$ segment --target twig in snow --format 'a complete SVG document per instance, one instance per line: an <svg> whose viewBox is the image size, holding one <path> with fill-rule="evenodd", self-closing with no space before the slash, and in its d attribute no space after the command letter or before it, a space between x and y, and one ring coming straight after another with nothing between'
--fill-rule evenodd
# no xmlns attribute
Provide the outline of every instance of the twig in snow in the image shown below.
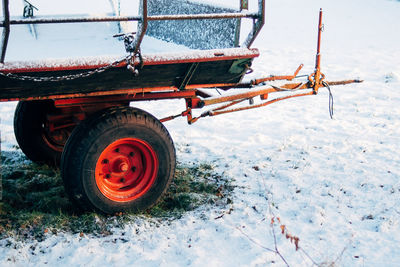
<svg viewBox="0 0 400 267"><path fill-rule="evenodd" d="M261 248L271 252L276 253L276 250L274 250L270 248L264 246L258 242L256 241L248 235L239 227L235 228L238 230L250 241Z"/></svg>
<svg viewBox="0 0 400 267"><path fill-rule="evenodd" d="M231 214L232 210L233 212L233 207L229 207L231 208L229 210L224 212L220 215L213 219L216 219L214 220L221 219L223 217L224 217L225 214Z"/></svg>

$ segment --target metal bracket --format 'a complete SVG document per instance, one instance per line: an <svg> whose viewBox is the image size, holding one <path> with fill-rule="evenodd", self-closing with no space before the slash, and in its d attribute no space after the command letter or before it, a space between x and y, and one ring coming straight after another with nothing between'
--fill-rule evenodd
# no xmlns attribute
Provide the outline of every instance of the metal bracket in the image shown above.
<svg viewBox="0 0 400 267"><path fill-rule="evenodd" d="M34 17L34 8L37 12L38 10L38 8L34 6L29 2L26 0L24 0L25 5L23 11L23 17L26 18L30 18Z"/></svg>
<svg viewBox="0 0 400 267"><path fill-rule="evenodd" d="M199 62L194 62L196 63L192 63L186 73L184 78L183 79L181 83L178 87L179 90L184 90L191 80L199 65Z"/></svg>

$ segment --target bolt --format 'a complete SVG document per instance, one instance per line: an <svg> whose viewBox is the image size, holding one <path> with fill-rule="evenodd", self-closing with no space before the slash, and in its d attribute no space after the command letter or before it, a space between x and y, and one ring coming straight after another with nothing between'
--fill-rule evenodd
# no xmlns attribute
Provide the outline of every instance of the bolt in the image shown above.
<svg viewBox="0 0 400 267"><path fill-rule="evenodd" d="M108 159L104 159L102 163L105 164L109 163Z"/></svg>
<svg viewBox="0 0 400 267"><path fill-rule="evenodd" d="M108 179L112 176L110 174L106 174L105 177L107 179Z"/></svg>
<svg viewBox="0 0 400 267"><path fill-rule="evenodd" d="M134 166L131 168L132 172L135 172L136 171L136 167Z"/></svg>
<svg viewBox="0 0 400 267"><path fill-rule="evenodd" d="M125 183L125 178L121 178L120 181L121 183Z"/></svg>
<svg viewBox="0 0 400 267"><path fill-rule="evenodd" d="M125 164L121 164L120 169L122 172L127 172L129 168L128 164L124 163Z"/></svg>
<svg viewBox="0 0 400 267"><path fill-rule="evenodd" d="M134 155L134 152L130 152L129 155L131 157L135 156Z"/></svg>
<svg viewBox="0 0 400 267"><path fill-rule="evenodd" d="M119 153L120 151L119 147L118 149L117 147L115 150L116 153Z"/></svg>

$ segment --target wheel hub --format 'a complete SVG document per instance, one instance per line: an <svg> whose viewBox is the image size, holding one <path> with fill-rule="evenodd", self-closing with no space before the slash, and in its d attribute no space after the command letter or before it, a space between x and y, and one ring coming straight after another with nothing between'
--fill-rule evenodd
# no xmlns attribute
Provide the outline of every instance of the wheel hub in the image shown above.
<svg viewBox="0 0 400 267"><path fill-rule="evenodd" d="M130 201L138 198L147 192L153 184L156 178L158 170L158 160L154 149L147 143L142 140L133 138L124 138L114 142L104 149L97 161L95 172L97 186L102 194L113 201L122 202Z"/></svg>

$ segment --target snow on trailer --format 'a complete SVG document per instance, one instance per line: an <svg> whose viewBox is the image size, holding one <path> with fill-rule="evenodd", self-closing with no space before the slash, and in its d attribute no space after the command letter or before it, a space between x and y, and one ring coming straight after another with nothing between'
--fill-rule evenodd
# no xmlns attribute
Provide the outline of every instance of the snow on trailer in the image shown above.
<svg viewBox="0 0 400 267"><path fill-rule="evenodd" d="M123 16L119 13L115 16L87 17L72 16L35 18L32 14L33 5L28 2L24 11L25 18L10 17L8 0L3 0L3 20L0 24L3 29L0 72L0 101L20 101L15 112L14 127L17 141L23 152L33 161L56 165L61 164L61 171L66 190L73 203L85 209L94 209L107 213L144 210L154 205L167 189L174 175L176 160L175 149L171 137L162 123L183 116L191 124L204 117L257 108L290 98L317 94L320 87L357 82L357 80L326 82L320 68L320 46L322 27L322 10L318 27L318 44L315 71L304 81L290 83L280 86L266 86L264 82L279 80L294 80L303 66L297 69L293 75L275 76L245 81L244 76L251 72L252 61L259 56L259 51L251 46L264 24L265 8L264 0L258 0L258 12L248 12L248 1L241 0L239 11L219 7L200 9L210 13L192 13L190 8L171 13L171 8L161 0L150 2L141 0L139 4L139 15ZM116 57L104 57L69 59L25 61L6 61L10 33L15 25L60 25L82 23L116 23L137 22L137 31L133 33L116 33L115 37L123 39L127 55ZM204 39L201 30L205 24L209 28L217 24L216 33L221 31L221 25L227 27L226 34L219 34L223 42L216 41L213 48L197 47L174 53L147 54L142 52L142 44L147 32L165 40L182 40L181 35L168 32L158 33L156 29L164 27L180 31L181 27L169 23L189 21L194 33ZM129 107L130 101L184 99L186 106L180 114L158 119L143 110ZM242 45L239 45L241 19L253 20L253 27ZM206 89L221 88L224 92L234 89L248 89L242 92L214 97ZM196 118L192 110L214 106ZM269 100L269 94L277 92L286 94ZM208 29L205 37L214 40L213 31ZM261 103L253 104L254 97L260 97ZM151 9L162 4L164 8ZM174 7L180 0L173 0ZM228 47L221 49L220 44L224 44ZM189 42L198 42L192 37ZM217 20L222 23L209 23Z"/></svg>

